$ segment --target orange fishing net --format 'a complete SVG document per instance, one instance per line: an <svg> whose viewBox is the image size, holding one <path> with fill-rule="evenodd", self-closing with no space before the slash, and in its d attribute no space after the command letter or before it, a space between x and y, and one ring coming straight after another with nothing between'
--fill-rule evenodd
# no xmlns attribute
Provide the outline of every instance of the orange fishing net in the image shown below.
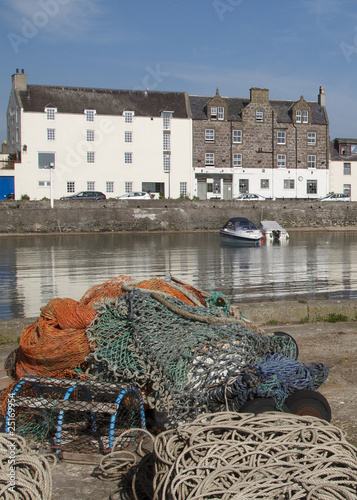
<svg viewBox="0 0 357 500"><path fill-rule="evenodd" d="M78 376L77 370L81 370L83 364L90 351L85 331L96 315L95 311L90 307L81 305L76 301L68 298L62 299L57 298L49 302L45 307L41 308L41 314L37 321L24 328L20 341L16 364L16 378L20 379L23 375L32 375L50 377L59 377L72 378Z"/></svg>
<svg viewBox="0 0 357 500"><path fill-rule="evenodd" d="M109 280L101 284L92 286L82 297L79 302L82 305L92 305L96 302L100 302L103 297L114 299L124 293L121 286L124 282L133 280L128 276L124 275L120 275L115 278Z"/></svg>
<svg viewBox="0 0 357 500"><path fill-rule="evenodd" d="M90 349L85 331L97 314L92 305L104 298L115 298L123 294L129 288L121 285L128 283L132 287L155 291L164 292L190 305L195 305L189 295L195 296L204 306L205 302L200 292L192 286L180 283L180 285L171 284L160 278L152 278L135 282L127 275L122 275L90 288L79 301L68 298L51 300L47 305L41 308L41 314L38 320L24 329L20 341L14 373L17 380L26 375L62 378L75 378L83 376L86 368L85 359L90 354ZM189 293L185 295L185 288Z"/></svg>
<svg viewBox="0 0 357 500"><path fill-rule="evenodd" d="M199 291L193 287L189 285L182 284L178 285L168 283L163 279L155 277L140 282L136 282L133 286L137 288L155 291L163 292L172 296L190 305L195 305L194 301L191 300L184 292L179 290L179 288L183 288L198 299L205 306L205 302Z"/></svg>

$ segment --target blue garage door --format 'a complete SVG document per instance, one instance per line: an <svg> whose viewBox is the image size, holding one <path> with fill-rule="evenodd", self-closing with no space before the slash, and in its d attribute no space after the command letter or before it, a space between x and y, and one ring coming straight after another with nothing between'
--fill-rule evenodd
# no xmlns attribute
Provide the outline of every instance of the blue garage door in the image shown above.
<svg viewBox="0 0 357 500"><path fill-rule="evenodd" d="M0 176L0 200L2 200L7 199L8 194L14 194L14 177L12 176Z"/></svg>

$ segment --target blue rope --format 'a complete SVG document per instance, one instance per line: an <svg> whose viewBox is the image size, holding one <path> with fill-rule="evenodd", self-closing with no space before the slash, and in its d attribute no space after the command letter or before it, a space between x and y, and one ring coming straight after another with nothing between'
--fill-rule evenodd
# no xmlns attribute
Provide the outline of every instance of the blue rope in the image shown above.
<svg viewBox="0 0 357 500"><path fill-rule="evenodd" d="M237 411L247 401L258 397L273 398L276 404L278 409L281 409L284 402L289 395L299 390L306 389L315 390L324 383L328 375L328 369L323 363L314 363L309 365L305 365L297 361L277 353L273 354L269 354L264 358L258 362L252 365L248 365L241 370L238 375L230 374L220 386L211 389L208 394L208 404L212 412L222 409L222 404L230 410Z"/></svg>

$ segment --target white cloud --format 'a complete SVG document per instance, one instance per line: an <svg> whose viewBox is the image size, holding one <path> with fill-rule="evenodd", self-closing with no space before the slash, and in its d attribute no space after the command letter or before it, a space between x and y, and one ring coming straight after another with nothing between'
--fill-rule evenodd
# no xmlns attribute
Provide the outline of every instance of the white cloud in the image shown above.
<svg viewBox="0 0 357 500"><path fill-rule="evenodd" d="M71 40L80 38L91 30L95 26L95 22L102 10L99 0L5 0L4 16L11 29L15 34L29 38L41 33L45 35L49 34Z"/></svg>

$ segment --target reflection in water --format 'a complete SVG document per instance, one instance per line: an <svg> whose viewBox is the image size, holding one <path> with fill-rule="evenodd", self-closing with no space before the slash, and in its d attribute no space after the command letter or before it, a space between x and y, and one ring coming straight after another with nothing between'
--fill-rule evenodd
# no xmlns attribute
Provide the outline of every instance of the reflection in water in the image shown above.
<svg viewBox="0 0 357 500"><path fill-rule="evenodd" d="M24 236L7 236L1 238L0 255L0 318L38 316L42 306L55 297L69 297L77 300L93 285L101 283L120 274L124 274L136 279L158 276L168 279L174 276L205 290L223 292L232 302L293 299L332 298L355 298L357 294L356 251L357 231L323 232L296 231L291 233L287 244L264 244L259 247L236 247L221 245L219 233L206 232L188 233L58 235Z"/></svg>

